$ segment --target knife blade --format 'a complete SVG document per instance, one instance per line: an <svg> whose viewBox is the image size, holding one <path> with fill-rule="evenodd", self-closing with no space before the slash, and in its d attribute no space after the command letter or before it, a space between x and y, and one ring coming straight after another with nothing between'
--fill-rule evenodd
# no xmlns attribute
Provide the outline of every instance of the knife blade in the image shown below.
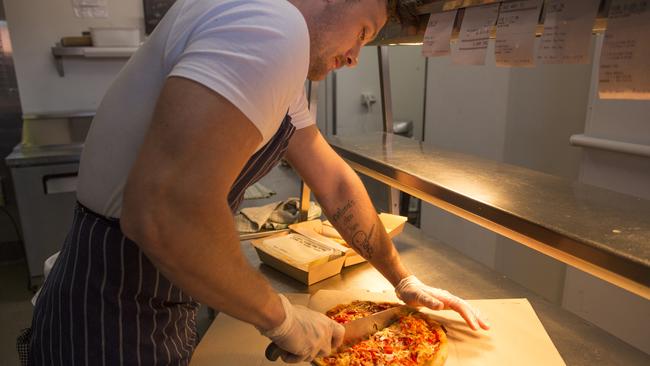
<svg viewBox="0 0 650 366"><path fill-rule="evenodd" d="M418 311L406 305L401 305L385 310L369 315L369 316L353 320L347 323L343 324L345 331L343 345L348 345L355 344L370 337L373 334L389 326L401 316Z"/></svg>
<svg viewBox="0 0 650 366"><path fill-rule="evenodd" d="M373 334L389 326L401 316L416 312L418 310L406 305L401 305L389 309L378 312L362 318L356 319L344 324L345 332L342 347L346 348L368 338ZM266 358L271 361L276 361L285 351L279 348L275 343L271 343L267 347L265 351Z"/></svg>

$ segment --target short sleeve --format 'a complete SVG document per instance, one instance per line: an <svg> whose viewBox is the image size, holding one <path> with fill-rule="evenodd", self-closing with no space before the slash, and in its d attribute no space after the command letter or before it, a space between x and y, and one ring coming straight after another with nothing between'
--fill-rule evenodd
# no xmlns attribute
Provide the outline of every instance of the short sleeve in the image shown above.
<svg viewBox="0 0 650 366"><path fill-rule="evenodd" d="M301 93L294 100L291 104L289 108L289 115L290 115L292 124L294 125L296 129L300 129L311 125L315 123L314 119L313 119L308 107L308 102L306 98L306 94L304 88L303 88Z"/></svg>
<svg viewBox="0 0 650 366"><path fill-rule="evenodd" d="M191 30L185 38L170 45L177 49L167 53L173 59L170 76L178 76L190 79L202 84L226 98L244 113L257 127L266 141L274 134L285 115L289 106L302 87L307 74L309 62L309 38L307 26L300 12L287 1L254 0L250 1L223 1L206 11L189 10L180 17L185 30L191 18Z"/></svg>

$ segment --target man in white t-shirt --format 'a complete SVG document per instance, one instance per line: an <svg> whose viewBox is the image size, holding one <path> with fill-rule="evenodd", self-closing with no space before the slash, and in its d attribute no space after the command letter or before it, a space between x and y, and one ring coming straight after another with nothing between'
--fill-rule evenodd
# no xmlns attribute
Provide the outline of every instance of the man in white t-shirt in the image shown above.
<svg viewBox="0 0 650 366"><path fill-rule="evenodd" d="M261 274L251 268L242 255L232 216L247 186L258 180L284 155L312 189L327 216L345 239L395 286L398 297L411 305L457 310L474 330L489 326L465 301L442 290L423 285L403 266L357 174L327 145L309 115L303 89L304 79L321 80L333 69L356 65L361 46L373 39L395 9L397 0L178 0L148 39L119 74L102 101L86 141L79 172L78 201L73 226L37 302L33 318L30 363L36 365L188 364L197 341L195 318L198 301L251 324L287 352L281 357L290 362L310 360L340 345L344 329L321 314L292 304L275 292Z"/></svg>

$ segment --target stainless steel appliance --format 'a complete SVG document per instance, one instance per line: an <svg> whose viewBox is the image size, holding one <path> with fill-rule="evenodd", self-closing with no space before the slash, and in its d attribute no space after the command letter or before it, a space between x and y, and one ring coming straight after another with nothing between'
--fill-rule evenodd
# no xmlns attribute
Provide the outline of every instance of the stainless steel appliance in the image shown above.
<svg viewBox="0 0 650 366"><path fill-rule="evenodd" d="M23 142L17 145L5 161L11 172L23 235L24 248L29 271L30 286L35 288L42 282L44 261L60 249L70 226L76 198L76 184L79 160L84 140L92 114L87 113L23 116Z"/></svg>

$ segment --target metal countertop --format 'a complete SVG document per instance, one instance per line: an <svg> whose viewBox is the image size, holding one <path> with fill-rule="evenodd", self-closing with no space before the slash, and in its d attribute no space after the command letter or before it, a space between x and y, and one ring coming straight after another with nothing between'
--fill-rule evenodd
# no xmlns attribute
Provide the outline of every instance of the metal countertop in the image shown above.
<svg viewBox="0 0 650 366"><path fill-rule="evenodd" d="M446 289L466 299L527 298L530 302L566 363L571 366L612 365L650 365L650 356L539 296L483 265L469 258L439 241L423 235L419 229L407 224L403 233L397 236L394 241L405 265L423 281L428 284ZM321 289L345 290L350 289L363 289L371 291L392 291L392 286L369 264L365 263L343 269L342 273L313 285L309 287L261 263L251 244L243 241L242 249L249 262L267 277L278 292L295 292L312 294Z"/></svg>
<svg viewBox="0 0 650 366"><path fill-rule="evenodd" d="M328 136L328 143L358 171L446 209L457 210L469 220L481 224L503 235L514 233L510 238L522 242L531 239L546 246L559 255L556 259L575 265L561 257L566 253L599 270L603 268L616 277L620 276L647 297L650 286L650 201L520 167L435 148L405 137L378 132L359 136ZM496 224L497 231L489 225ZM505 233L497 229L505 229Z"/></svg>

